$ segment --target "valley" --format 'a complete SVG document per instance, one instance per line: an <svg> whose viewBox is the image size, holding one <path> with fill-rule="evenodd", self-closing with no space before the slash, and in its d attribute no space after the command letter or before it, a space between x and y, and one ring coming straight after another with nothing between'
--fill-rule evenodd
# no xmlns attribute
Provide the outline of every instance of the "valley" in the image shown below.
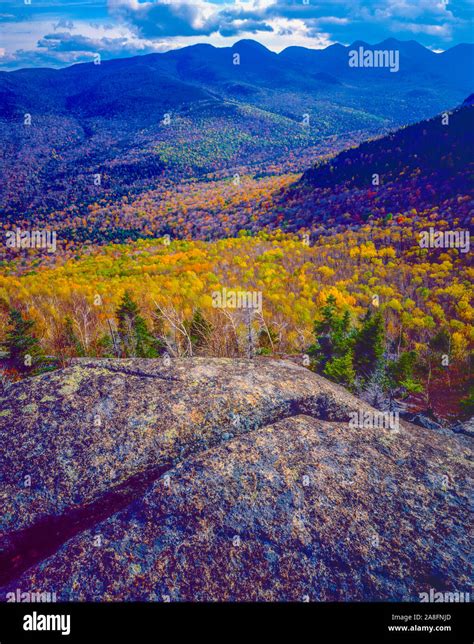
<svg viewBox="0 0 474 644"><path fill-rule="evenodd" d="M457 57L462 69L471 52L468 46L437 55L409 42L400 44L400 71L346 67L348 48L336 46L320 52L291 48L278 55L251 41L241 41L229 50L198 46L161 54L42 72L27 70L0 75L5 100L0 115L3 141L2 231L18 238L21 230L54 230L56 250L1 246L0 314L7 329L12 308L21 310L33 325L43 351L63 364L75 356L118 357L116 312L125 293L130 291L161 353L176 355L248 356L249 352L299 357L307 355L328 298L333 296L338 313L347 312L353 325L343 354L310 360L310 367L361 393L370 385L365 375L332 371L338 360L349 360L354 334L369 310L384 318L384 370L401 361L412 361L404 380L381 387L415 408L449 421L465 418L472 394L472 273L466 239L473 217L473 108L466 74L449 74L445 60ZM212 307L213 294L222 288L258 294L264 308L250 320L246 311L222 311ZM28 127L18 120L34 86L41 97ZM443 239L464 239L465 244L424 244L433 229ZM194 346L189 331L196 316L207 331ZM435 75L444 91L436 98L426 84ZM449 395L442 394L445 381L457 383ZM403 73L409 63L413 73Z"/></svg>

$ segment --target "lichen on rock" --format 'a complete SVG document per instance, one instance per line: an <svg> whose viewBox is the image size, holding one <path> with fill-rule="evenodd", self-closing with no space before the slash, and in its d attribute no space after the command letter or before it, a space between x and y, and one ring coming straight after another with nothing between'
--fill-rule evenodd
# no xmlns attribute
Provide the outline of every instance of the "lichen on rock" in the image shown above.
<svg viewBox="0 0 474 644"><path fill-rule="evenodd" d="M468 510L468 476L472 454L469 437L402 423L399 431L351 427L350 414L372 409L340 387L290 362L268 360L191 359L172 361L168 367L159 360L80 360L67 369L14 384L7 400L12 416L0 416L0 438L5 448L0 459L0 493L5 510L1 518L3 587L56 588L59 600L99 600L249 601L300 600L304 595L315 601L378 600L415 600L429 587L463 590L469 585L469 544L465 517ZM35 414L28 413L26 405L38 407Z"/></svg>

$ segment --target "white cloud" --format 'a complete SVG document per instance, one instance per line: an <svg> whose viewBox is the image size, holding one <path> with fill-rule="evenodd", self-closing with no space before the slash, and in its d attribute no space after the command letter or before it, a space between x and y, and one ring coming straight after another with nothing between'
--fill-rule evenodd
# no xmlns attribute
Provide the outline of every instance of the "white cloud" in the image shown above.
<svg viewBox="0 0 474 644"><path fill-rule="evenodd" d="M432 24L410 23L401 23L397 22L392 25L392 29L399 31L405 31L416 34L425 34L440 37L444 39L449 39L452 35L452 26L448 24L438 25Z"/></svg>

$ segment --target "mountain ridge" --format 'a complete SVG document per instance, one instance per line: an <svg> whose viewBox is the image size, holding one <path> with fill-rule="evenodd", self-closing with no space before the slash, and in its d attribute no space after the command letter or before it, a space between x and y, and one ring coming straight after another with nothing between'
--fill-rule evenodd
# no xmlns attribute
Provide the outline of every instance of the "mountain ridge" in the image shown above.
<svg viewBox="0 0 474 644"><path fill-rule="evenodd" d="M204 49L221 51L245 48L250 44L253 51L259 51L263 50L277 56L285 55L294 50L301 50L308 52L348 51L353 48L361 45L371 50L378 49L388 44L400 47L405 52L415 44L418 51L423 51L435 57L442 57L450 52L467 49L474 56L474 43L459 43L440 52L432 50L413 39L407 40L401 40L394 38L387 38L377 43L371 44L361 40L357 40L350 44L334 43L324 48L314 48L297 45L290 45L276 53L255 39L241 39L232 45L219 47L208 43L199 43L168 50L163 52L156 52L106 59L100 63L105 64L115 61L121 61L139 59L150 59L161 56L167 56L188 50ZM37 67L24 67L13 70L0 70L0 74L16 74L33 69L37 71L44 70L60 71L85 65L94 65L94 62L80 62L58 68L45 66Z"/></svg>
<svg viewBox="0 0 474 644"><path fill-rule="evenodd" d="M471 95L451 113L447 111L432 118L402 127L383 136L344 151L307 169L298 182L287 190L283 203L291 216L284 220L289 230L305 227L312 229L319 226L329 218L334 219L337 227L360 225L370 216L375 219L405 214L413 208L421 210L436 206L442 218L453 224L454 220L468 229L470 225L470 205L474 196L474 183L471 178L474 167L474 109ZM459 202L460 194L470 199Z"/></svg>
<svg viewBox="0 0 474 644"><path fill-rule="evenodd" d="M19 212L42 214L71 205L83 209L98 195L121 197L128 192L152 188L165 179L201 177L213 171L244 174L250 162L259 173L289 157L301 158L297 170L306 169L315 154L326 153L328 140L334 139L333 151L409 123L418 121L458 104L471 90L468 61L474 46L456 47L447 66L442 55L426 54L405 70L406 58L401 55L399 74L386 69L350 68L346 54L350 47L333 45L324 50L288 49L276 54L253 40L243 40L226 49L200 44L163 53L75 65L61 69L27 69L0 73L0 135L4 147L0 170L6 181L0 186L0 206L10 218ZM91 176L101 174L107 176L99 191L91 183ZM24 127L25 114L31 117L32 127ZM154 169L145 171L140 182L140 168Z"/></svg>

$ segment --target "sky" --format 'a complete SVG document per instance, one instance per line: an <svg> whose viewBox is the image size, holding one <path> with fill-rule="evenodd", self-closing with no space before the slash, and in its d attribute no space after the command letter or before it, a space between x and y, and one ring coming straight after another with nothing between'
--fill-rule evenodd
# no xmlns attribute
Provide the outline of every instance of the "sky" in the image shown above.
<svg viewBox="0 0 474 644"><path fill-rule="evenodd" d="M295 45L321 49L337 42L348 45L357 40L375 44L389 37L405 40L416 40L435 51L445 50L459 43L473 41L474 0L174 0L0 0L0 69L9 70L24 67L60 67L79 62L89 62L98 52L103 60L163 51L198 43L209 43L216 46L230 46L239 40L249 38L257 40L273 51L280 51L286 47Z"/></svg>

